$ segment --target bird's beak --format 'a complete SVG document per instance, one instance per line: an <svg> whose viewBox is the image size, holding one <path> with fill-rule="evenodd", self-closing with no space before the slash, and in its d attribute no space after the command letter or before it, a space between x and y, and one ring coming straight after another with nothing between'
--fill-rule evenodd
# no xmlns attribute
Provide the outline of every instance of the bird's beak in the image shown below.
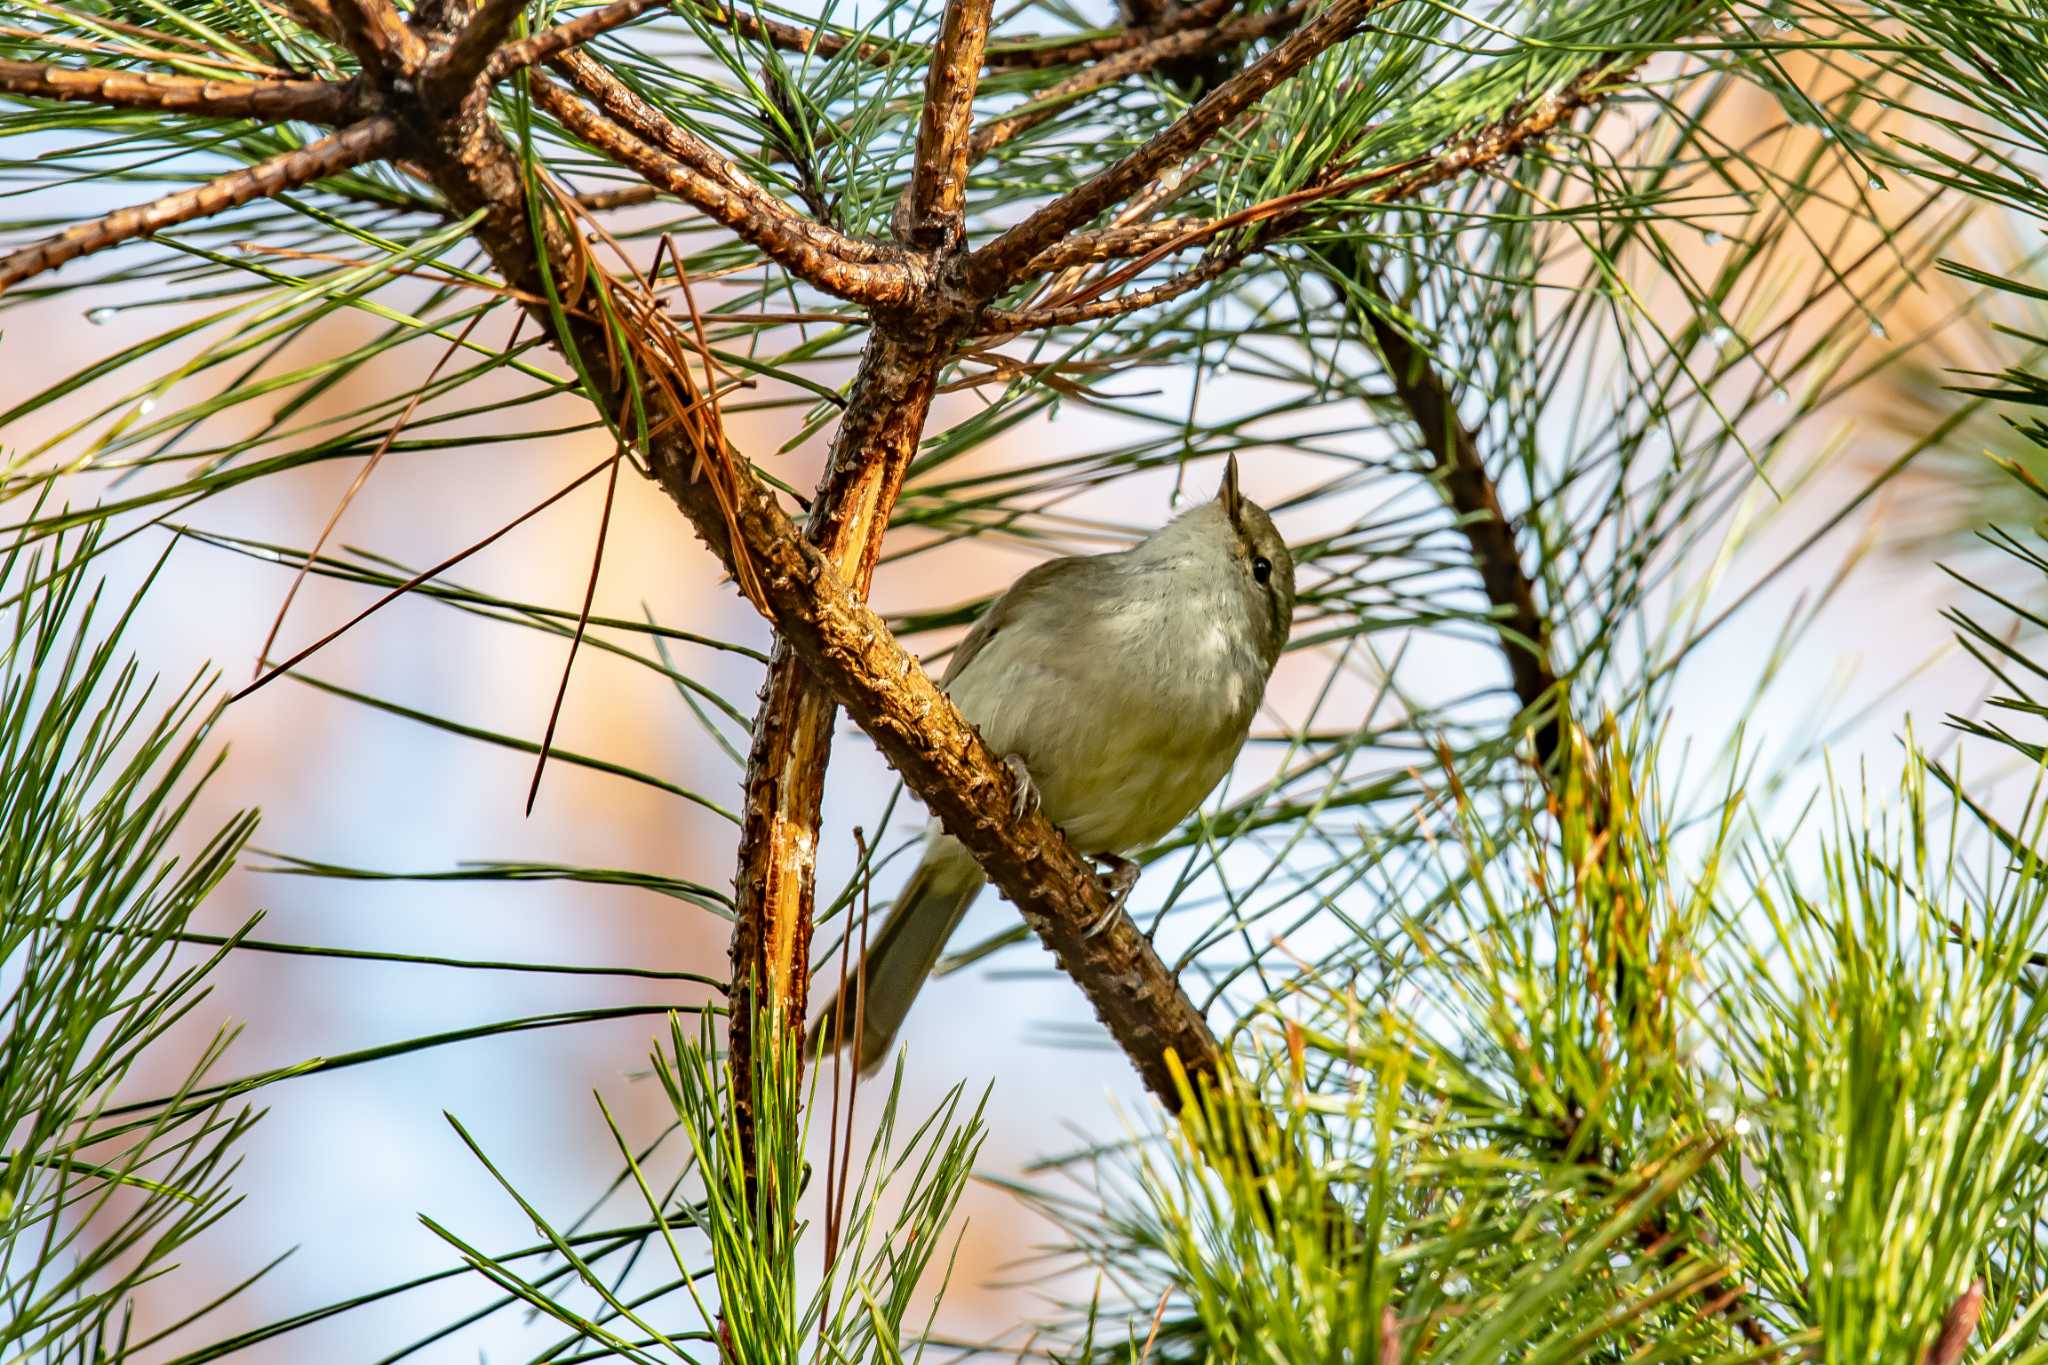
<svg viewBox="0 0 2048 1365"><path fill-rule="evenodd" d="M1232 525L1241 528L1242 499L1240 490L1237 457L1233 452L1227 459L1226 467L1218 497Z"/></svg>

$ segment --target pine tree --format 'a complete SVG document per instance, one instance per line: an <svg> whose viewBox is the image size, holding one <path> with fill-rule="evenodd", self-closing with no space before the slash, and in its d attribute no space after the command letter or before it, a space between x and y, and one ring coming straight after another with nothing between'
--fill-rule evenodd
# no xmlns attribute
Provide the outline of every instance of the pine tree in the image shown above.
<svg viewBox="0 0 2048 1365"><path fill-rule="evenodd" d="M1019 1195L1056 1221L1104 1289L1013 1340L1058 1360L2048 1362L2048 1013L2043 808L1908 742L1896 776L1794 791L1819 744L1765 756L1740 733L1699 754L1671 699L1704 645L1814 562L1818 533L1750 572L1782 510L1829 530L1922 462L2003 421L1998 572L1962 578L1959 636L1993 679L1995 716L1958 715L1975 746L2040 765L2032 587L2042 426L2031 256L1988 263L1971 233L2048 214L2048 9L2032 2L1427 4L1420 0L1126 0L1120 14L946 0L804 15L700 0L0 0L6 170L44 217L7 223L0 306L61 297L113 330L89 367L8 401L0 426L62 412L56 436L9 445L4 819L8 1159L0 1196L10 1359L146 1357L168 1325L121 1321L131 1290L222 1208L243 1098L291 1076L620 1010L508 1021L220 1081L213 1052L173 1095L111 1097L209 969L168 976L171 948L381 955L199 934L185 922L250 833L238 818L190 865L165 862L175 791L213 707L286 677L531 758L650 784L733 820L732 893L648 871L496 861L447 876L633 886L732 922L722 1006L671 1012L651 1063L683 1141L612 1130L632 1216L583 1222L537 1206L458 1119L455 1131L538 1232L531 1246L493 1251L432 1220L461 1273L560 1327L535 1359L899 1360L939 1351L917 1280L941 1262L984 1129L969 1082L921 1119L888 1087L877 1144L852 1150L850 1078L802 1049L812 981L834 982L887 884L879 850L821 815L841 712L975 856L1022 923L954 951L943 970L1051 951L1155 1102L1128 1139L1064 1158ZM884 617L865 601L884 559L966 541L1064 549L1115 543L1139 520L1069 516L1074 496L1205 483L1226 454L1282 472L1302 592L1284 681L1304 702L1270 707L1235 780L1159 848L1130 911L1040 811L1012 818L1013 779L921 667L983 608L930 575L918 610ZM519 600L465 581L466 549L419 569L335 542L291 546L207 527L211 498L338 459L357 468L349 498L386 496L440 449L483 440L478 420L571 399L613 452L525 515L599 484L606 508L581 605ZM404 594L561 643L557 715L585 650L649 668L743 769L738 792L698 791L621 761L415 709L317 680L308 661ZM361 615L262 668L233 698L198 685L142 740L132 682L72 605L111 546L168 534L373 593ZM619 481L651 479L761 621L767 647L592 610ZM1836 412L1895 383L1914 391L1915 430L1851 495L1830 493ZM752 713L676 661L685 646L752 657L763 677ZM300 1312L177 1358L216 1360L414 1285ZM2010 358L1994 376L1944 373L1941 346L1960 329ZM293 347L351 314L373 337L309 361ZM829 444L815 489L790 488L772 455ZM854 877L821 895L819 849L853 840ZM977 453L1030 430L1046 454L989 468ZM1841 584L1773 620L1782 651ZM111 187L132 203L80 218L65 195ZM739 413L775 426L780 453L733 437ZM296 860L289 871L356 880L396 874ZM933 415L958 390L983 406L948 426ZM399 1353L461 1340L466 1317Z"/></svg>

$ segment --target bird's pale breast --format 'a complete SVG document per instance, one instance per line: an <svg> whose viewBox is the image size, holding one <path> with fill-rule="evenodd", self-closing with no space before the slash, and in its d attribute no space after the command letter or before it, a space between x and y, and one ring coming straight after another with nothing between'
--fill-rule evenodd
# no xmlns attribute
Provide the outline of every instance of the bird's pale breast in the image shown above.
<svg viewBox="0 0 2048 1365"><path fill-rule="evenodd" d="M998 754L1019 754L1033 775L1046 813L1085 852L1127 852L1152 843L1173 829L1226 774L1240 748L1264 682L1263 669L1225 627L1227 603L1192 600L1185 594L1123 592L1083 599L1112 606L1053 618L1043 609L1006 624L950 685L954 700Z"/></svg>

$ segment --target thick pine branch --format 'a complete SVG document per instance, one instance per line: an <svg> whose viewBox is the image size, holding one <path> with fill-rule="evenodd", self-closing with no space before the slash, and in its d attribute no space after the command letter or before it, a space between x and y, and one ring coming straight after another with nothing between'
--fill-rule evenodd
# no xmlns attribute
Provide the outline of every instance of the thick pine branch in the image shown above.
<svg viewBox="0 0 2048 1365"><path fill-rule="evenodd" d="M615 0L612 4L585 13L528 38L503 45L491 54L486 70L490 79L497 80L525 67L547 61L606 32L631 22L653 9L666 7L668 0Z"/></svg>
<svg viewBox="0 0 2048 1365"><path fill-rule="evenodd" d="M1181 1102L1170 1057L1200 1083L1217 1080L1228 1061L1198 1010L1128 915L1113 915L1098 872L1039 811L1013 819L1008 774L969 724L824 554L797 532L772 496L727 449L703 447L687 414L671 410L665 387L649 383L641 391L657 435L646 444L652 472L814 676L827 685L924 802L971 851L1085 993L1150 1090L1171 1109ZM528 226L524 183L516 157L499 133L478 115L436 126L433 144L417 149L422 167L458 213L482 212L475 234L508 284L529 297L544 297L548 279L571 279L595 268L562 225L552 222L537 241ZM593 319L570 316L562 339L594 361L609 353L610 337ZM622 367L596 373L599 399L616 415L634 411ZM1107 915L1108 929L1089 932ZM546 310L530 304L549 326Z"/></svg>
<svg viewBox="0 0 2048 1365"><path fill-rule="evenodd" d="M420 77L430 100L458 98L487 67L494 64L494 58L518 17L527 0L483 0L482 4L468 15L444 51L427 64Z"/></svg>
<svg viewBox="0 0 2048 1365"><path fill-rule="evenodd" d="M778 636L752 732L737 870L731 980L736 991L729 1062L744 1136L750 1151L753 1059L752 1020L768 1015L803 1028L822 802L837 707L831 688L814 677L785 638ZM916 317L879 310L804 534L860 599L867 595L891 514L928 418L940 370L966 326L967 310L949 305L940 290L929 290ZM990 18L991 0L949 0L928 72L911 182L897 208L896 234L906 247L936 253L941 262L959 250L972 107Z"/></svg>
<svg viewBox="0 0 2048 1365"><path fill-rule="evenodd" d="M375 111L355 83L296 79L264 80L215 80L123 69L77 68L0 59L0 90L9 94L118 107L232 119L289 120L328 125L351 122Z"/></svg>
<svg viewBox="0 0 2048 1365"><path fill-rule="evenodd" d="M329 0L328 8L344 42L370 72L386 79L411 78L427 60L426 41L387 0Z"/></svg>
<svg viewBox="0 0 2048 1365"><path fill-rule="evenodd" d="M559 207L564 197L532 184L479 97L496 57L467 91L424 92L417 79L431 62L423 43L383 0L336 0L332 22L357 52L400 135L391 152L427 176L457 215L478 217L473 233L518 297L598 369L597 397L646 449L654 474L777 629L784 647L842 703L926 804L970 850L1078 983L1151 1090L1170 1108L1181 1102L1172 1057L1200 1083L1221 1077L1230 1063L1199 1013L1127 915L1090 934L1109 907L1101 879L1040 813L1012 818L1008 775L933 682L891 636L834 557L796 532L770 494L703 421L672 320L653 302L627 303L625 336L582 311L554 317L537 302L557 287L576 293L593 284L623 299L635 286L604 277ZM863 381L878 397L852 413L827 485L848 490L829 501L844 524L817 523L818 539L843 546L855 579L883 525L930 399L919 391L995 290L1104 208L1128 199L1118 229L1172 202L1173 168L1199 156L1205 140L1354 27L1377 0L1338 0L1146 147L979 252L980 282L924 252L838 237L781 205L752 202L747 188L688 164L699 150L669 137L665 120L587 60L567 52L556 57L640 126L631 131L542 78L534 84L541 101L588 141L661 182L679 184L734 229L776 242L824 278L846 271L874 307L877 332L904 346L918 333L926 350L864 367ZM1585 93L1575 88L1456 150L1457 165L1474 168L1561 118ZM1363 180L1405 174L1408 193L1456 173L1447 162L1389 168ZM1262 240L1303 203L1347 187L1335 180L1264 210ZM1163 19L1162 25L1216 23L1230 5L1207 0ZM642 390L633 402L616 343L632 346ZM1127 272L1185 244L1183 234L1151 248ZM1158 34L1126 32L1111 51L1140 47ZM627 421L646 410L651 436Z"/></svg>
<svg viewBox="0 0 2048 1365"><path fill-rule="evenodd" d="M670 156L738 202L748 214L779 233L796 235L826 254L854 262L895 264L903 260L906 253L888 244L851 236L804 217L743 173L721 151L680 126L618 79L608 68L586 54L571 51L552 63L594 104L644 142Z"/></svg>
<svg viewBox="0 0 2048 1365"><path fill-rule="evenodd" d="M302 186L383 156L397 141L397 125L391 118L380 115L301 148L285 152L192 189L176 192L142 205L122 209L93 221L75 225L56 235L0 258L0 292L70 261L176 225L216 215L249 202Z"/></svg>

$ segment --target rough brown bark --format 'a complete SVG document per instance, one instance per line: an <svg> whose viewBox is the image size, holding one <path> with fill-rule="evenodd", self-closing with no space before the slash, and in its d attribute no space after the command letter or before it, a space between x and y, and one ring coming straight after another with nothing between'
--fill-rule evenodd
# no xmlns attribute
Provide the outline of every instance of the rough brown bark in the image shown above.
<svg viewBox="0 0 2048 1365"><path fill-rule="evenodd" d="M374 112L374 100L355 83L318 80L216 80L123 69L76 68L0 59L0 91L18 95L212 117L291 120L328 125L350 122Z"/></svg>
<svg viewBox="0 0 2048 1365"><path fill-rule="evenodd" d="M1081 38L1017 38L998 44L992 44L986 57L990 69L1035 69L1097 61L1128 51L1166 32L1209 25L1220 20L1236 7L1238 0L1199 0L1194 4L1172 8L1156 25L1129 27L1096 36Z"/></svg>
<svg viewBox="0 0 2048 1365"><path fill-rule="evenodd" d="M611 4L583 13L572 19L524 39L505 44L491 54L487 70L490 80L501 79L519 69L549 60L603 33L633 21L653 9L666 7L668 0L616 0Z"/></svg>
<svg viewBox="0 0 2048 1365"><path fill-rule="evenodd" d="M1172 201L1171 172L1216 131L1353 26L1377 0L1338 0L1149 145L975 254L979 275L959 256L826 236L836 268L901 264L913 287L870 303L878 337L903 351L864 379L870 392L894 395L850 419L842 449L898 452L881 461L833 461L846 488L840 521L816 520L821 540L845 547L852 575L797 532L770 493L704 420L670 318L651 300L633 300L631 281L607 282L647 333L633 339L654 434L642 442L654 475L777 628L786 654L834 692L928 806L971 851L1079 984L1151 1090L1171 1108L1182 1100L1172 1061L1177 1056L1197 1085L1222 1075L1229 1063L1204 1021L1127 916L1091 938L1108 898L1095 872L1040 814L1011 818L1008 774L859 596L860 561L886 521L893 487L921 429L928 382L951 342L993 295L1081 224L1121 199L1132 200L1120 228ZM512 289L596 370L596 396L615 421L632 411L611 333L574 304L598 268L550 186L533 185L485 107L496 54L472 84L418 81L435 58L387 0L292 0L355 50L381 114L397 126L396 155L431 181L457 215L480 214L474 235ZM564 111L602 140L593 143L669 175L673 166L725 195L747 195L676 154L659 124L621 127L618 100L600 115L553 86ZM1370 180L1415 173L1409 192L1484 161L1593 96L1578 88L1430 161L1372 172ZM1066 43L954 53L931 71L971 72L982 66L1053 64L1140 48L1160 34L1137 30ZM802 234L830 231L778 203L730 208L736 230L770 240L793 222ZM930 121L927 151L964 144L971 97L941 90L932 107L956 112ZM913 229L942 219L953 178L934 173L914 201ZM1228 12L1232 0L1203 0L1165 14L1159 29L1212 24ZM760 940L795 966L802 943L778 930ZM1184 233L1152 247L1126 270L1143 269L1152 255L1202 240ZM1244 220L1268 223L1306 201L1294 195ZM552 285L572 306L554 316L536 303ZM963 43L979 28L962 14L946 26ZM618 22L630 5L598 12ZM539 197L536 234L528 195Z"/></svg>
<svg viewBox="0 0 2048 1365"><path fill-rule="evenodd" d="M1195 152L1221 129L1322 52L1349 36L1372 9L1389 0L1336 0L1236 76L1213 91L1158 136L1107 169L1048 204L968 256L966 276L970 290L991 297L1017 280L1038 254L1141 189L1155 177Z"/></svg>
<svg viewBox="0 0 2048 1365"><path fill-rule="evenodd" d="M777 636L752 730L735 884L735 924L731 947L733 996L730 1053L734 1063L751 1054L752 1001L758 996L778 1003L791 1027L801 1027L807 1008L808 964L823 791L838 704L830 688L815 678L787 640ZM943 354L883 334L868 348L805 529L805 538L827 557L859 598L866 598L888 520L928 415ZM734 1070L743 1126L749 1122L750 1096Z"/></svg>
<svg viewBox="0 0 2048 1365"><path fill-rule="evenodd" d="M1051 274L1076 266L1141 256L1168 244L1200 227L1200 219L1176 218L1155 222L1111 227L1074 235L1040 253L1030 264L1029 271L1032 276Z"/></svg>
<svg viewBox="0 0 2048 1365"><path fill-rule="evenodd" d="M970 156L977 159L1054 115L1063 105L1083 95L1140 74L1168 68L1192 58L1211 56L1260 38L1290 31L1301 23L1312 7L1313 0L1295 0L1283 8L1230 19L1210 27L1173 30L1092 64L1034 97L1028 110L996 119L975 132Z"/></svg>
<svg viewBox="0 0 2048 1365"><path fill-rule="evenodd" d="M0 291L78 258L169 227L216 214L256 199L301 186L382 156L396 141L397 125L381 114L314 143L276 156L193 189L177 192L138 206L121 209L96 220L66 228L63 232L0 258Z"/></svg>
<svg viewBox="0 0 2048 1365"><path fill-rule="evenodd" d="M898 239L913 248L944 253L955 250L961 242L973 107L989 29L991 0L948 0L928 72L912 172L893 225Z"/></svg>
<svg viewBox="0 0 2048 1365"><path fill-rule="evenodd" d="M414 78L428 56L426 42L386 0L330 0L324 7L346 43L368 71L388 80Z"/></svg>
<svg viewBox="0 0 2048 1365"><path fill-rule="evenodd" d="M915 313L878 312L804 535L863 601L868 592L890 516L927 421L942 366L972 317L972 307L938 278L960 249L968 135L992 0L949 0L927 76L914 173L895 216L895 229L904 246L932 253L937 268ZM753 728L735 886L730 1064L745 1149L751 1139L752 1030L763 998L790 1028L803 1028L823 791L837 706L830 686L814 677L786 638L779 634Z"/></svg>
<svg viewBox="0 0 2048 1365"><path fill-rule="evenodd" d="M425 98L435 104L458 98L493 59L527 0L484 0L456 27L444 51L426 64L419 77Z"/></svg>
<svg viewBox="0 0 2048 1365"><path fill-rule="evenodd" d="M595 91L609 113L632 120L631 130L587 105L537 71L530 76L534 102L593 148L643 176L656 187L690 202L805 280L830 293L873 307L907 307L923 283L916 258L876 243L861 242L796 213L693 138L664 135L665 119L643 117L644 103L595 64L572 54L561 59L587 93ZM662 137L667 145L658 149L643 138ZM695 167L674 155L679 149L699 164Z"/></svg>
<svg viewBox="0 0 2048 1365"><path fill-rule="evenodd" d="M1227 1059L1201 1015L1128 915L1112 917L1108 929L1091 937L1088 929L1109 911L1107 893L1098 875L1039 811L1012 819L1007 770L820 549L801 537L767 489L743 466L734 470L729 506L697 468L727 454L692 444L692 425L663 407L664 393L649 391L660 433L648 445L649 464L658 481L728 568L758 584L759 603L794 656L824 682L937 817L966 845L1082 989L1149 1089L1172 1110L1182 1102L1170 1059L1176 1057L1197 1086L1220 1077ZM423 167L457 213L485 209L476 234L509 285L530 295L541 292L544 267L525 226L523 188L513 153L490 123L477 116L430 125L443 131L421 150ZM571 315L565 339L591 358L605 354L605 337L595 322ZM544 238L548 272L560 279L573 270L576 252L558 227ZM600 397L614 413L627 409L621 374L602 375Z"/></svg>

